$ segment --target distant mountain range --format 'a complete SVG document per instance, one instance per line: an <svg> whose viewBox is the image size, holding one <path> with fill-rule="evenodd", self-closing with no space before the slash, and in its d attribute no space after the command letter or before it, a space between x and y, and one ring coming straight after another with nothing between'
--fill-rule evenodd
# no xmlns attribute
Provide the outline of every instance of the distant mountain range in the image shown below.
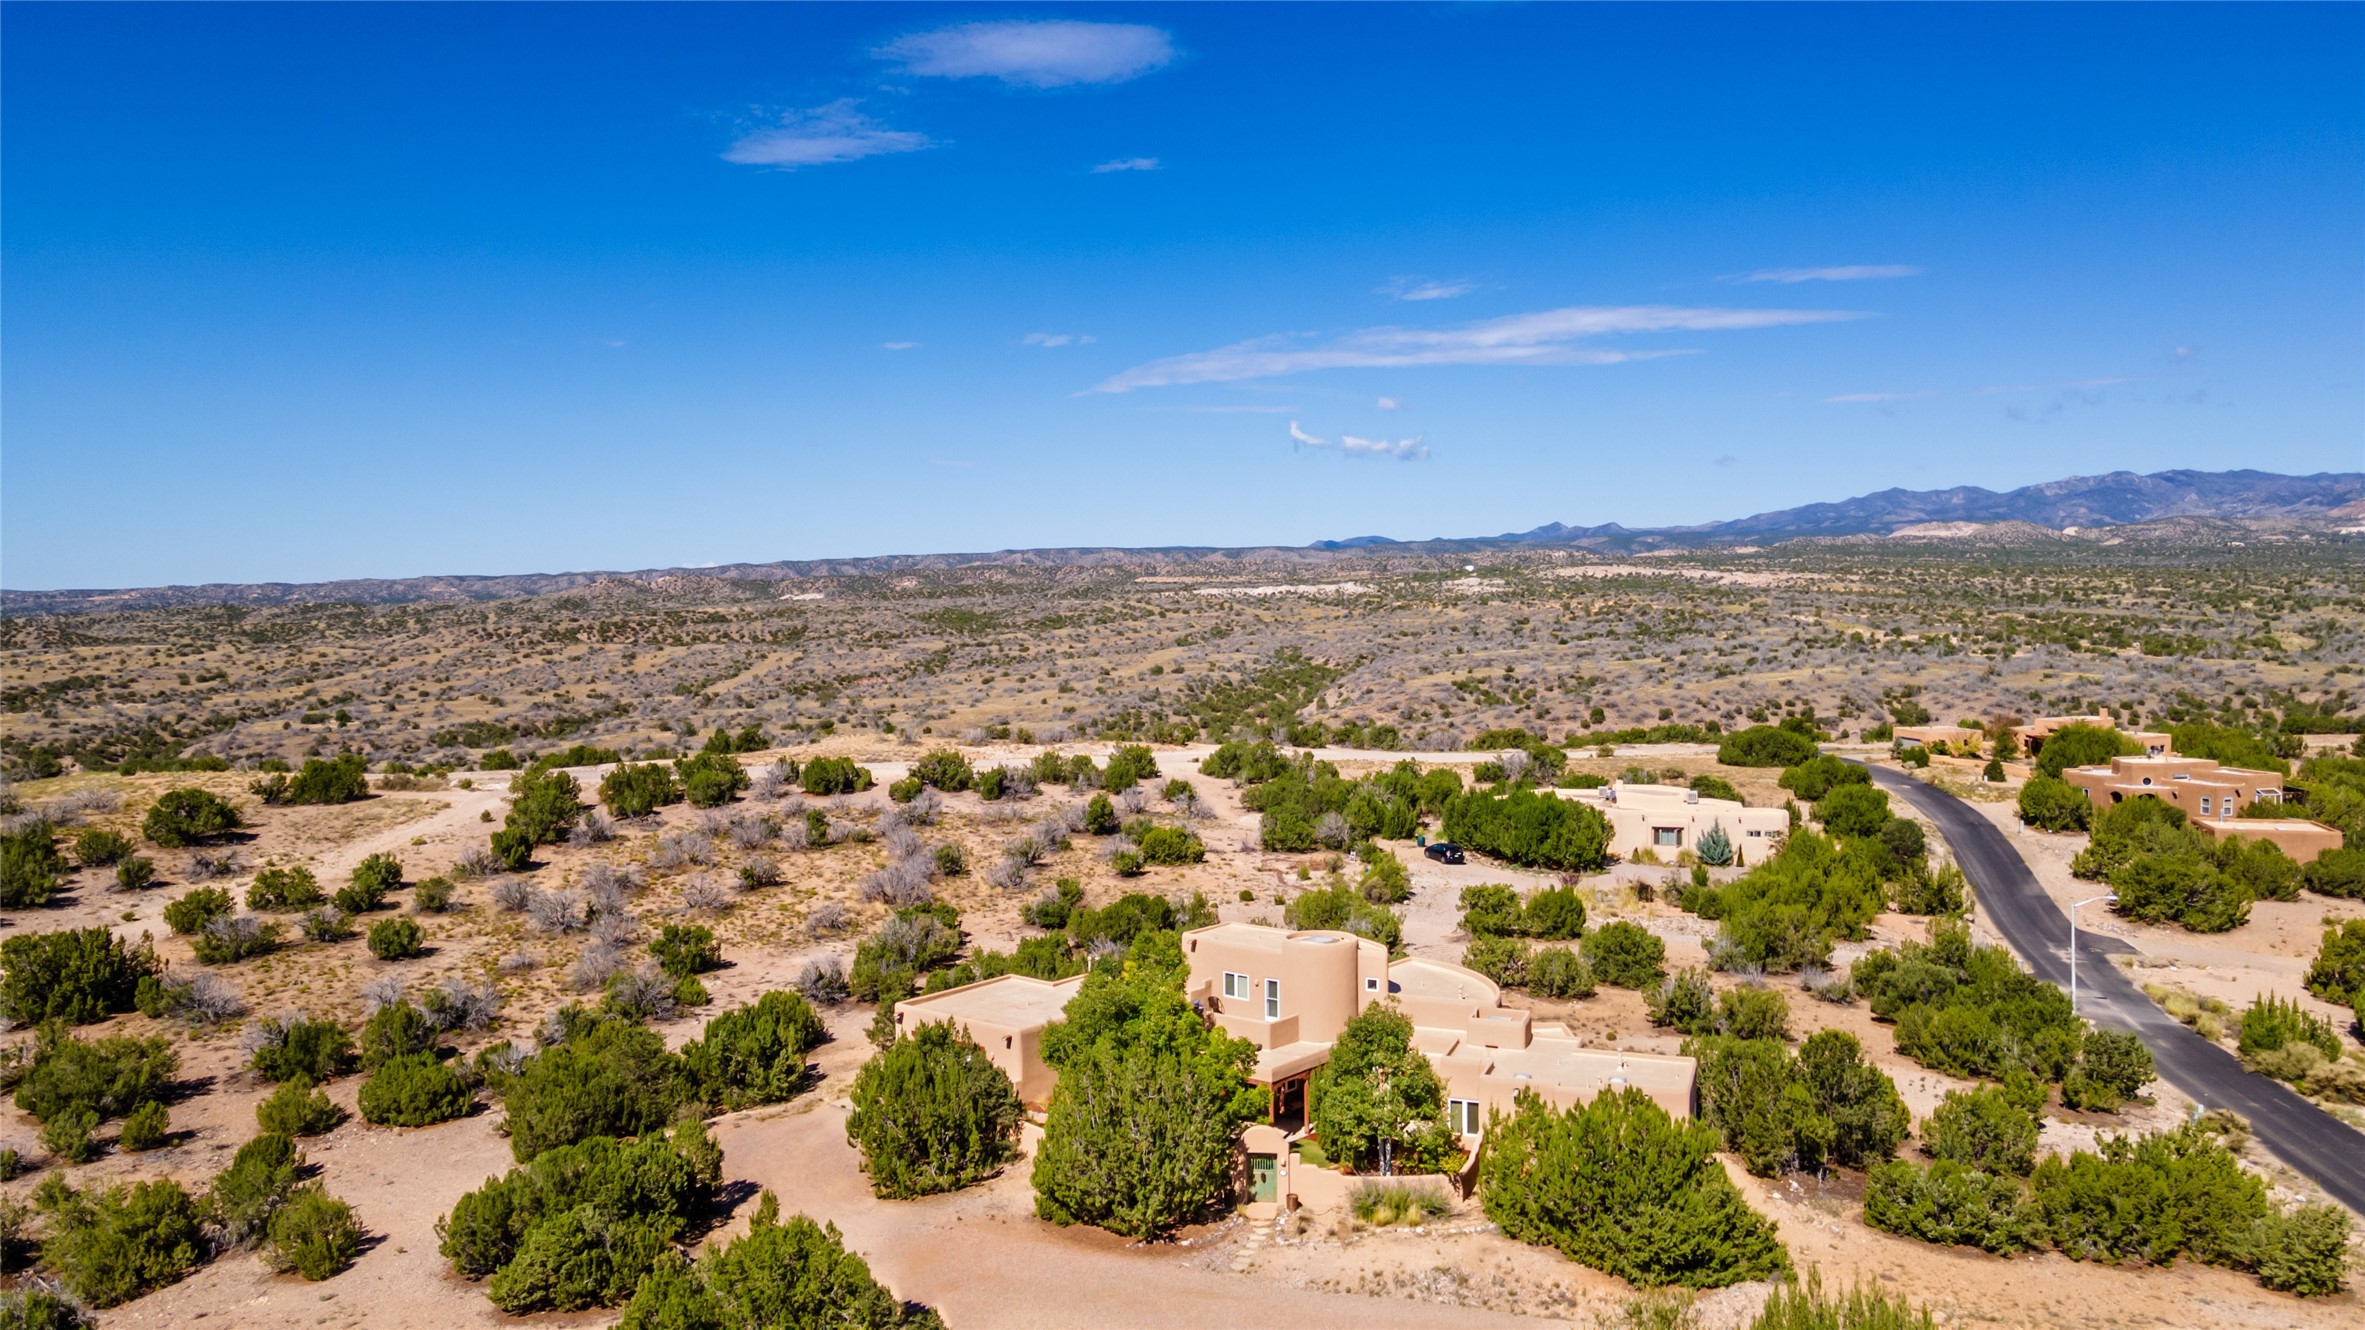
<svg viewBox="0 0 2365 1330"><path fill-rule="evenodd" d="M2173 470L2149 475L2123 471L2068 479L1998 492L1972 485L1932 491L1892 489L1837 502L1813 504L1697 526L1634 529L1615 523L1581 528L1557 523L1483 539L1518 544L1615 547L1692 547L1771 542L1809 537L1884 536L1931 524L2023 523L2056 531L2151 522L2181 517L2253 521L2337 522L2345 518L2365 519L2365 473L2324 473L2295 477L2251 470L2212 472ZM1321 549L1365 548L1401 543L1380 536L1317 543Z"/></svg>
<svg viewBox="0 0 2365 1330"><path fill-rule="evenodd" d="M1495 536L1406 541L1376 536L1321 541L1301 547L1076 548L780 562L640 571L364 579L306 584L221 584L118 590L0 591L0 615L91 612L208 604L261 605L339 602L382 604L491 600L524 595L676 588L689 595L730 584L889 574L983 566L1007 567L1240 564L1319 560L1343 551L1408 555L1473 553L1508 547L1573 547L1607 553L1759 545L1806 538L1975 538L1984 529L2010 536L2165 523L2158 534L2172 540L2198 531L2173 521L2351 529L2365 525L2365 472L2290 476L2251 470L2220 472L2176 470L2147 475L2121 471L1997 492L1970 486L1934 491L1887 490L1834 503L1820 503L1697 526L1634 529L1615 523L1580 528L1557 523Z"/></svg>

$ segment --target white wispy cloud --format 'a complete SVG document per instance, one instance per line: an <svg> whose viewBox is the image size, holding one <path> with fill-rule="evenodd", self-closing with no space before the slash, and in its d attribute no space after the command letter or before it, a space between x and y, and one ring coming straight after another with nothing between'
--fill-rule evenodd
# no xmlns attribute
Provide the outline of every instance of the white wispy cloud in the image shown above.
<svg viewBox="0 0 2365 1330"><path fill-rule="evenodd" d="M1864 392L1840 394L1824 397L1823 402L1830 404L1855 404L1886 403L1935 396L1930 391L1913 392Z"/></svg>
<svg viewBox="0 0 2365 1330"><path fill-rule="evenodd" d="M1154 157L1133 157L1110 160L1092 167L1090 172L1097 174L1120 172L1155 171L1162 170L1160 160Z"/></svg>
<svg viewBox="0 0 2365 1330"><path fill-rule="evenodd" d="M1304 430L1299 422L1292 420L1289 425L1289 436L1299 446L1320 449L1334 449L1344 456L1384 458L1407 461L1426 460L1430 454L1421 436L1400 440L1373 440L1344 433L1336 442L1310 434Z"/></svg>
<svg viewBox="0 0 2365 1330"><path fill-rule="evenodd" d="M1767 269L1728 279L1744 282L1767 282L1785 284L1818 281L1855 281L1903 278L1921 275L1924 270L1916 265L1846 265L1823 267Z"/></svg>
<svg viewBox="0 0 2365 1330"><path fill-rule="evenodd" d="M1124 81L1164 66L1174 58L1173 42L1165 31L1150 25L1062 20L1007 20L964 23L902 37L875 52L880 58L898 62L904 73L939 77L993 77L1015 85L1043 88Z"/></svg>
<svg viewBox="0 0 2365 1330"><path fill-rule="evenodd" d="M1097 341L1096 336L1061 333L1032 332L1024 335L1021 339L1022 344L1040 347L1053 348L1076 344L1091 344Z"/></svg>
<svg viewBox="0 0 2365 1330"><path fill-rule="evenodd" d="M1376 293L1401 301L1417 302L1456 298L1477 289L1477 283L1467 280L1439 280L1397 276L1376 289Z"/></svg>
<svg viewBox="0 0 2365 1330"><path fill-rule="evenodd" d="M892 351L904 351L918 347L920 343L913 341L889 341L881 344L881 349Z"/></svg>
<svg viewBox="0 0 2365 1330"><path fill-rule="evenodd" d="M1169 409L1196 414L1288 414L1299 409L1293 406L1265 405L1189 405Z"/></svg>
<svg viewBox="0 0 2365 1330"><path fill-rule="evenodd" d="M777 124L746 133L722 153L726 161L788 170L815 165L853 161L870 156L923 150L934 145L923 133L889 129L859 111L851 98L804 110L791 110L780 115Z"/></svg>
<svg viewBox="0 0 2365 1330"><path fill-rule="evenodd" d="M1395 398L1383 396L1377 399L1375 404L1378 410L1393 411L1400 409L1400 403Z"/></svg>
<svg viewBox="0 0 2365 1330"><path fill-rule="evenodd" d="M1598 336L1679 331L1725 331L1844 321L1867 316L1859 312L1831 310L1696 308L1665 306L1577 307L1508 316L1442 329L1382 327L1359 330L1325 342L1309 342L1304 336L1276 335L1154 361L1117 373L1088 391L1117 394L1142 388L1265 378L1336 368L1395 368L1448 365L1600 365L1690 353L1686 350L1635 350L1585 347L1575 344Z"/></svg>

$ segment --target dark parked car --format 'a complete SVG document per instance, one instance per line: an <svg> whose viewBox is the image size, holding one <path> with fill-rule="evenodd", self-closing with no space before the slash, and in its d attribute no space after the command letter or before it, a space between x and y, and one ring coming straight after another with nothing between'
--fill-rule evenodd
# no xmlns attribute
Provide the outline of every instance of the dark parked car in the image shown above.
<svg viewBox="0 0 2365 1330"><path fill-rule="evenodd" d="M1465 862L1462 847L1450 842L1437 842L1426 846L1425 853L1430 859L1449 864L1461 864Z"/></svg>

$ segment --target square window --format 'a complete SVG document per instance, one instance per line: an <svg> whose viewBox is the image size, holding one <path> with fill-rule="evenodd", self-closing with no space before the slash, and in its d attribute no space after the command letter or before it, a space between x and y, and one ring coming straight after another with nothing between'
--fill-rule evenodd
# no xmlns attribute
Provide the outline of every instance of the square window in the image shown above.
<svg viewBox="0 0 2365 1330"><path fill-rule="evenodd" d="M1251 997L1252 990L1250 977L1244 973L1227 972L1223 973L1223 997L1230 999L1246 1000Z"/></svg>
<svg viewBox="0 0 2365 1330"><path fill-rule="evenodd" d="M1682 840L1682 829L1674 827L1659 827L1654 829L1655 845L1661 847L1680 847Z"/></svg>
<svg viewBox="0 0 2365 1330"><path fill-rule="evenodd" d="M1364 982L1365 991L1375 992L1379 991L1380 985L1380 980L1375 977L1367 977Z"/></svg>

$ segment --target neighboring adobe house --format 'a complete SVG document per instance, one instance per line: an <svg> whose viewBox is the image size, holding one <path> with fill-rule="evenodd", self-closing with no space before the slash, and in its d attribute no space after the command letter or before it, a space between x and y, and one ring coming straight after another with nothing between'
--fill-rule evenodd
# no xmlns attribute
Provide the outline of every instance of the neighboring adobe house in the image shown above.
<svg viewBox="0 0 2365 1330"><path fill-rule="evenodd" d="M1899 748L1926 748L1935 754L1974 757L1985 755L1987 749L1987 734L1983 728L1955 725L1896 726L1892 733L1892 743Z"/></svg>
<svg viewBox="0 0 2365 1330"><path fill-rule="evenodd" d="M1530 1090L1558 1109L1586 1102L1605 1089L1636 1088L1679 1118L1693 1113L1697 1064L1691 1058L1591 1048L1559 1026L1534 1027L1528 1011L1502 1007L1499 986L1471 969L1425 958L1390 959L1380 944L1347 933L1228 923L1186 932L1180 939L1189 968L1186 995L1228 1033L1256 1044L1260 1054L1248 1079L1271 1095L1271 1122L1252 1125L1242 1138L1252 1214L1270 1215L1285 1198L1324 1209L1344 1198L1350 1178L1302 1164L1288 1146L1306 1133L1306 1087L1350 1019L1372 1003L1394 1000L1414 1023L1416 1047L1429 1058L1447 1087L1449 1120L1476 1158L1489 1110L1511 1111L1516 1093ZM941 1020L964 1027L1010 1077L1026 1103L1039 1108L1048 1102L1057 1074L1041 1060L1040 1036L1082 984L1081 976L1053 982L1008 975L903 1001L894 1012L899 1032Z"/></svg>
<svg viewBox="0 0 2365 1330"><path fill-rule="evenodd" d="M2063 728L2073 725L2084 725L2102 729L2117 729L2116 722L2108 716L2098 713L2093 715L2041 717L2014 727L2012 731L2016 745L2023 754L2032 757L2037 754L2044 741ZM2172 736L2165 733L2120 730L2122 734L2143 747L2145 757L2164 757L2173 755Z"/></svg>
<svg viewBox="0 0 2365 1330"><path fill-rule="evenodd" d="M2185 812L2192 825L2218 840L2236 836L2272 842L2294 861L2304 864L2342 845L2342 835L2337 829L2303 818L2242 818L2239 812L2252 802L2275 805L2284 803L2283 778L2275 772L2226 767L2211 759L2170 756L2116 757L2109 764L2064 769L2062 778L2084 791L2096 809L2105 809L2130 797L2157 797Z"/></svg>
<svg viewBox="0 0 2365 1330"><path fill-rule="evenodd" d="M1771 855L1773 842L1789 830L1788 815L1781 809L1748 807L1737 801L1701 797L1696 791L1684 787L1653 784L1631 784L1620 781L1601 788L1547 791L1591 806L1602 813L1611 828L1610 852L1630 860L1646 849L1668 862L1686 850L1696 851L1699 837L1720 824L1743 864L1755 865Z"/></svg>

